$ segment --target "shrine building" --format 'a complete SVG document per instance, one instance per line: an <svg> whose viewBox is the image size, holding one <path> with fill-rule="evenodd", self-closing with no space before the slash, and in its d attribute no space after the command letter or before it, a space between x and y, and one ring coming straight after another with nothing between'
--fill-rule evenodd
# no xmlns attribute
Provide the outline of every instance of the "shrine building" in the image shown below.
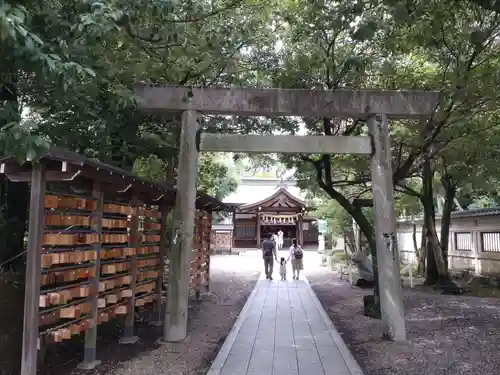
<svg viewBox="0 0 500 375"><path fill-rule="evenodd" d="M286 173L280 172L273 168L250 172L246 171L240 174L240 182L237 190L222 201L235 207L232 217L225 219L213 224L215 247L218 250L258 248L269 233L276 233L280 230L284 233L284 248L288 248L291 244L292 239L296 238L302 247L318 247L318 228L316 218L308 216L312 208L307 206L303 196L294 179L286 178Z"/></svg>

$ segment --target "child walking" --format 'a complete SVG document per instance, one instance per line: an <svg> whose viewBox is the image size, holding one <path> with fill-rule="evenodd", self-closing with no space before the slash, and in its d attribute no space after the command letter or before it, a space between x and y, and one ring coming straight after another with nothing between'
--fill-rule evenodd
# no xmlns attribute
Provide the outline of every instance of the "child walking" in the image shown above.
<svg viewBox="0 0 500 375"><path fill-rule="evenodd" d="M280 272L281 280L286 280L286 266L287 262L284 257L281 257L280 262Z"/></svg>

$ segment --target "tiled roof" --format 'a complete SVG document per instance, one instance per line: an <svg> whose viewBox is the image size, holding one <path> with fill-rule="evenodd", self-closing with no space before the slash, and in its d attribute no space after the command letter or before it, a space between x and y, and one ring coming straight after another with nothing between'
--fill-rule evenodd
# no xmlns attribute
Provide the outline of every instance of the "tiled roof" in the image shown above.
<svg viewBox="0 0 500 375"><path fill-rule="evenodd" d="M259 184L259 180L256 180L251 183L244 183L240 184L235 192L223 199L223 202L229 204L252 204L269 198L279 190L278 186ZM297 186L288 186L285 187L290 194L300 200L305 200L305 198Z"/></svg>
<svg viewBox="0 0 500 375"><path fill-rule="evenodd" d="M488 208L472 209L459 211L455 211L451 213L451 219L470 218L475 218L493 216L500 216L500 207L495 207L493 208ZM408 217L402 217L397 220L403 223L407 223L412 221L412 219ZM419 221L423 220L423 216L420 216L413 219ZM442 215L436 214L436 219L440 219Z"/></svg>
<svg viewBox="0 0 500 375"><path fill-rule="evenodd" d="M500 207L495 207L497 208L487 208L473 209L461 211L458 211L452 212L451 217L454 218L476 217L493 216L495 216L500 215Z"/></svg>
<svg viewBox="0 0 500 375"><path fill-rule="evenodd" d="M171 197L170 201L174 203L177 191L175 187L165 182L154 182L143 179L137 176L132 173L111 165L103 163L96 159L87 157L65 149L57 148L52 148L41 157L42 160L50 160L60 162L65 162L84 167L86 166L95 170L99 170L126 178L131 181L132 190L136 189L141 190L145 186L151 187L157 191ZM196 206L200 209L204 209L216 211L223 210L229 210L233 208L221 202L214 197L202 192L197 192ZM0 156L0 163L18 162L14 156L6 155L8 156Z"/></svg>

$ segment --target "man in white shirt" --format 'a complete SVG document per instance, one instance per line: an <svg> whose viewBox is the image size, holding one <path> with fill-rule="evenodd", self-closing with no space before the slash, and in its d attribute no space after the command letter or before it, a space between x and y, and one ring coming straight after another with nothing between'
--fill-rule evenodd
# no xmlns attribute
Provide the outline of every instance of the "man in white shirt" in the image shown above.
<svg viewBox="0 0 500 375"><path fill-rule="evenodd" d="M277 249L278 249L278 241L279 243L278 235L276 233L272 233L272 237Z"/></svg>
<svg viewBox="0 0 500 375"><path fill-rule="evenodd" d="M283 249L283 243L284 237L283 239L284 234L280 228L277 235L278 237L277 247L279 251L280 250Z"/></svg>

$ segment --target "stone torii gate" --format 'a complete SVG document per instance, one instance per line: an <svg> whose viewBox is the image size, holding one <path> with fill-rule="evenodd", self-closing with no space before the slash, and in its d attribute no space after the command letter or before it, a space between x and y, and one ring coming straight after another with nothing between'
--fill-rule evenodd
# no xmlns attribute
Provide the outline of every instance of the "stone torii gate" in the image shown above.
<svg viewBox="0 0 500 375"><path fill-rule="evenodd" d="M351 91L324 91L269 89L196 88L173 86L157 86L139 85L134 89L139 109L151 112L176 112L183 111L177 186L178 191L175 227L177 240L172 249L167 306L164 325L164 341L169 342L179 342L186 338L187 328L190 265L193 236L198 155L200 151L262 153L365 154L371 156L373 201L376 219L375 227L379 277L381 310L385 334L390 340L406 341L406 332L400 278L391 161L391 151L388 127L388 118L421 118L429 115L434 111L439 99L438 92L365 90ZM203 134L197 121L199 114L215 114L257 116L289 116L343 118L368 118L370 136L331 136L243 135Z"/></svg>

